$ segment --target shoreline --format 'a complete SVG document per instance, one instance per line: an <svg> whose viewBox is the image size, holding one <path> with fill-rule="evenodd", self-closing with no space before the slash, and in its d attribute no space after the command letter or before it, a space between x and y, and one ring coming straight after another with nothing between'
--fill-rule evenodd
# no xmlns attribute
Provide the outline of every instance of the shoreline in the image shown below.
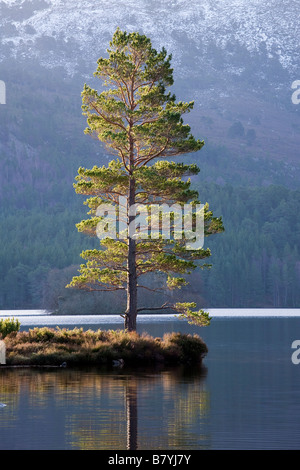
<svg viewBox="0 0 300 470"><path fill-rule="evenodd" d="M267 307L269 308L204 308L205 311L208 311L211 318L249 318L253 317L257 318L280 317L300 317L300 308L281 308L279 307L273 308ZM120 313L62 313L55 311L49 311L45 309L24 309L10 310L0 310L0 317L26 317L30 316L35 317L35 316L67 318L74 317L85 317L122 318ZM144 318L148 317L157 318L176 318L176 314L161 312L161 313L144 312L139 314L137 318Z"/></svg>

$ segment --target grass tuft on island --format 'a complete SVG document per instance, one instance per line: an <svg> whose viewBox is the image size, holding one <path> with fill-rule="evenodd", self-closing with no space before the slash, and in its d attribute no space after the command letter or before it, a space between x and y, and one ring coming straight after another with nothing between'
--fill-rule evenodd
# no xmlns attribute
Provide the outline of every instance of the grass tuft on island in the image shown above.
<svg viewBox="0 0 300 470"><path fill-rule="evenodd" d="M129 332L122 330L100 330L95 331L89 330L85 331L81 328L68 329L41 327L36 327L27 331L12 332L3 339L6 346L6 365L17 366L58 366L65 362L69 366L94 365L108 365L120 360L126 365L152 365L156 363L173 364L181 364L186 363L199 364L208 352L207 346L199 336L174 332L165 334L162 338L155 338L147 334L139 334L135 332Z"/></svg>

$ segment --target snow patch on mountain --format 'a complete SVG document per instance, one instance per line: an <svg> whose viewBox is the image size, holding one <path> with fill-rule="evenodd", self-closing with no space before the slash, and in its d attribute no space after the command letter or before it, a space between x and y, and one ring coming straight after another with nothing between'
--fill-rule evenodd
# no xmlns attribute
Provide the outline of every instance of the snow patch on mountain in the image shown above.
<svg viewBox="0 0 300 470"><path fill-rule="evenodd" d="M236 43L245 48L251 53L265 52L270 59L277 59L283 67L293 73L299 69L300 25L298 19L298 0L270 0L266 2L259 0L176 0L15 0L1 0L0 5L0 25L2 32L0 40L3 46L9 46L10 54L32 57L39 57L44 65L64 65L71 69L80 58L93 60L105 51L112 34L118 26L128 31L138 30L151 38L154 46L159 49L163 46L172 54L174 66L188 53L187 44L192 45L203 57L211 43L215 44L221 51Z"/></svg>

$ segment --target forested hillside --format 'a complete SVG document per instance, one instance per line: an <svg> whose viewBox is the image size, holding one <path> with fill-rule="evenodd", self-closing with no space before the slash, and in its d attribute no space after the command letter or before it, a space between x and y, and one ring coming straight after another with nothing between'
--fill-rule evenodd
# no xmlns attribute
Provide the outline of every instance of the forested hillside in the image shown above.
<svg viewBox="0 0 300 470"><path fill-rule="evenodd" d="M300 191L290 190L281 186L271 186L264 188L250 188L228 185L222 186L211 183L206 183L200 186L200 196L209 201L216 215L222 214L226 229L225 233L212 240L208 240L212 253L210 260L212 268L207 271L198 270L190 276L190 286L182 291L192 290L195 296L207 307L298 307L300 300L299 284L300 280L300 214L298 209L300 205ZM28 210L22 209L1 214L0 221L0 235L1 239L0 254L1 275L0 284L0 300L2 309L17 308L47 308L55 310L59 308L69 313L109 311L116 308L115 297L109 294L85 294L65 289L65 285L70 281L81 261L79 254L83 249L96 246L99 240L87 238L76 232L75 224L85 214L79 205L73 204L66 208L62 205L57 205L42 211L35 209Z"/></svg>
<svg viewBox="0 0 300 470"><path fill-rule="evenodd" d="M278 29L265 13L267 6L253 1L234 2L236 22L232 23L230 5L205 0L206 11L196 2L142 2L140 12L134 12L133 2L123 2L118 21L138 29L148 28L159 47L166 46L174 55L174 93L179 100L195 100L195 110L186 117L195 137L206 140L202 151L185 158L186 162L194 161L201 169L200 175L193 178L193 188L199 191L201 202L208 202L215 215L224 217L225 233L207 241L212 253L210 270L198 270L190 276L190 286L182 291L182 297L192 288L195 300L205 307L300 307L300 166L299 161L300 107L291 103L291 83L297 77L297 24L292 17ZM68 313L105 312L123 308L123 296L81 293L65 288L81 263L80 252L99 243L78 233L75 224L86 218L86 208L81 197L75 194L73 184L79 166L89 167L105 164L111 158L99 144L83 133L86 123L81 110L81 92L85 82L96 87L100 86L93 77L97 59L104 51L115 28L113 12L100 5L91 12L89 1L82 4L83 13L80 20L73 1L64 1L65 12L55 0L25 0L20 10L16 2L0 2L1 22L0 79L6 83L6 105L0 105L0 309L46 308ZM273 0L274 16L281 19L283 3ZM165 4L168 4L168 30L165 26ZM149 304L155 302L155 296L148 296ZM218 19L218 7L225 13ZM159 281L151 278L148 282L154 284ZM161 22L154 20L159 12ZM86 29L79 25L86 20ZM288 2L291 9L295 2ZM145 14L149 21L144 24Z"/></svg>
<svg viewBox="0 0 300 470"><path fill-rule="evenodd" d="M300 190L292 191L282 186L256 187L252 188L227 186L222 187L213 184L205 187L205 194L218 214L223 214L226 231L222 237L218 237L210 244L212 251L211 259L213 266L211 270L200 277L203 281L202 289L206 305L218 307L298 307L300 300L299 286L300 282Z"/></svg>

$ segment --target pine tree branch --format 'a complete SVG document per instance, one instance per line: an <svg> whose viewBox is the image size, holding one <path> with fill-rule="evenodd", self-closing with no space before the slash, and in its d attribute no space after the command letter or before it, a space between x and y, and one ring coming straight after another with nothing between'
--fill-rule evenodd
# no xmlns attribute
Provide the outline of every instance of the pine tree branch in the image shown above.
<svg viewBox="0 0 300 470"><path fill-rule="evenodd" d="M167 304L167 302L162 305L163 306L157 307L142 307L137 309L138 312L145 310L152 310L150 311L157 310L162 310L167 309L176 310L174 306L170 305Z"/></svg>
<svg viewBox="0 0 300 470"><path fill-rule="evenodd" d="M124 125L112 120L107 116L100 111L92 101L89 101L90 106L91 106L98 115L106 122L114 126L120 127L123 131L127 132L127 130L125 126Z"/></svg>
<svg viewBox="0 0 300 470"><path fill-rule="evenodd" d="M121 290L126 290L126 288L125 287L117 286L104 288L96 287L90 287L85 285L83 286L76 286L76 287L78 289L84 290L90 292L101 292L99 291L107 292ZM71 288L75 287L75 286L66 286Z"/></svg>
<svg viewBox="0 0 300 470"><path fill-rule="evenodd" d="M146 286L141 285L137 285L138 288L142 288L152 292L160 292L166 290L163 288L150 288ZM140 275L141 274L138 274L138 278Z"/></svg>

